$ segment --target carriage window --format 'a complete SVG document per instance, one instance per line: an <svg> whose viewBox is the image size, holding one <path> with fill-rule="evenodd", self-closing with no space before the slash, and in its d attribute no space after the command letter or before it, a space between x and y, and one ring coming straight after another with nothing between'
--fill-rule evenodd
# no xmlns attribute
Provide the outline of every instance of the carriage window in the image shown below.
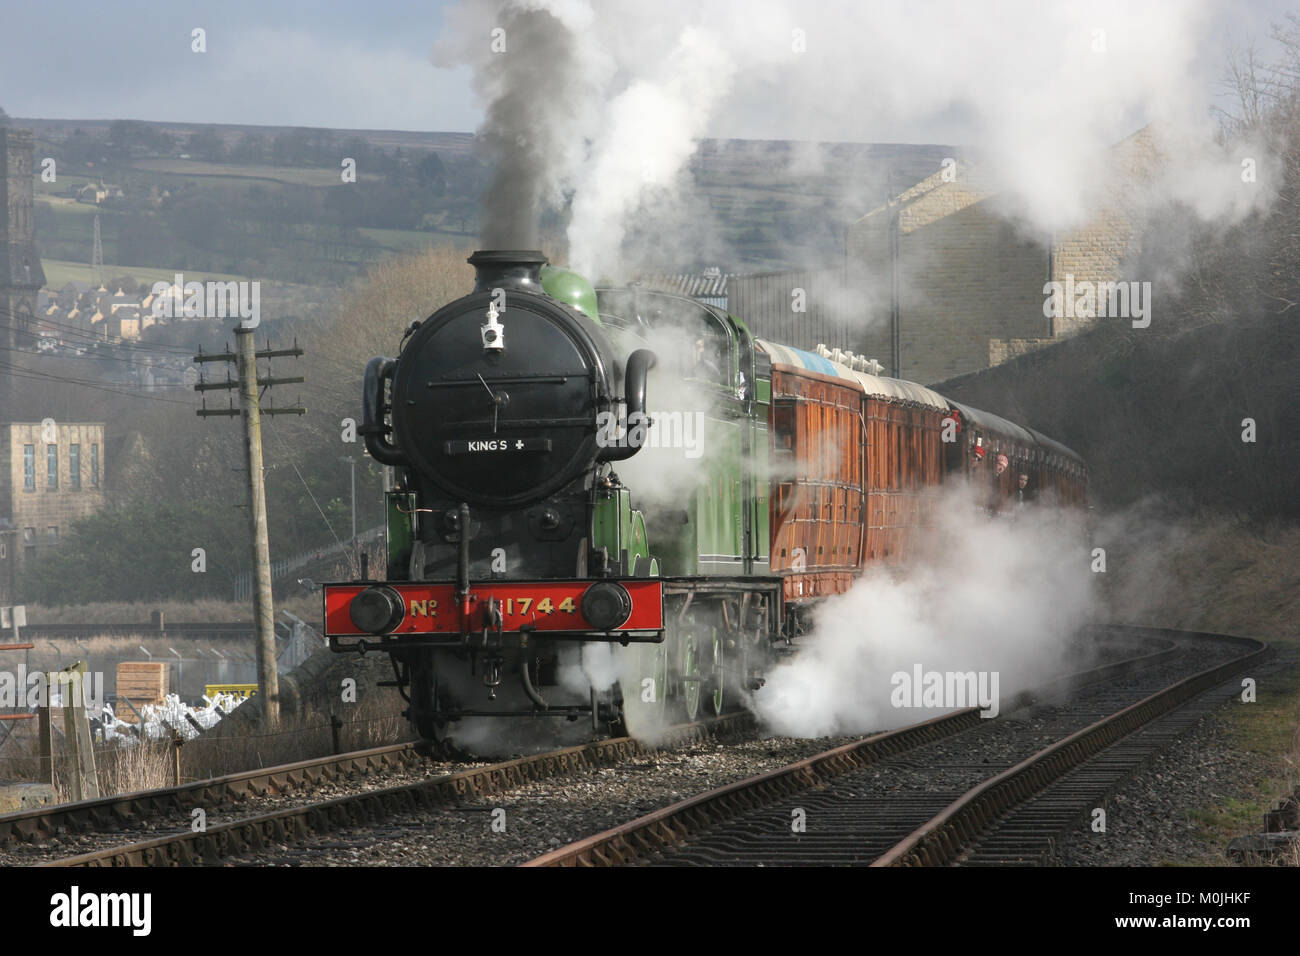
<svg viewBox="0 0 1300 956"><path fill-rule="evenodd" d="M947 472L961 471L967 451L964 436L956 435L956 440L943 443L944 465Z"/></svg>
<svg viewBox="0 0 1300 956"><path fill-rule="evenodd" d="M773 401L772 408L772 430L773 450L777 453L794 454L795 448L796 403L788 399L782 399Z"/></svg>
<svg viewBox="0 0 1300 956"><path fill-rule="evenodd" d="M899 489L904 487L904 457L905 453L903 429L901 423L896 421L891 422L894 438L894 470L892 488Z"/></svg>

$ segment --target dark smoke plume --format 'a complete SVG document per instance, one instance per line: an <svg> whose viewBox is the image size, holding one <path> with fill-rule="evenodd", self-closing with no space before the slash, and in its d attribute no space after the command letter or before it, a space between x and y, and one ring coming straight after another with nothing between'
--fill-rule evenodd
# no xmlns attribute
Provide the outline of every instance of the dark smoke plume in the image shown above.
<svg viewBox="0 0 1300 956"><path fill-rule="evenodd" d="M494 167L494 177L483 198L480 237L481 249L537 249L539 215L548 197L558 188L554 180L555 156L565 148L560 139L574 132L566 127L563 108L578 65L573 35L548 11L507 8L503 24L505 50L496 53L483 78L490 107L479 133L480 143Z"/></svg>

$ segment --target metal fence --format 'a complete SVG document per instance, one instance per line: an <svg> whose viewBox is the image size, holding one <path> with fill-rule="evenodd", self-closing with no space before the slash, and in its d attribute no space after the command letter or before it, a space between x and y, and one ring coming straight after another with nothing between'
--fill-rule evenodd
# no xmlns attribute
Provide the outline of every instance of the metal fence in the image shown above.
<svg viewBox="0 0 1300 956"><path fill-rule="evenodd" d="M729 311L743 320L756 337L810 351L819 344L862 352L869 316L865 304L857 293L846 285L842 269L775 272L730 277L727 290Z"/></svg>
<svg viewBox="0 0 1300 956"><path fill-rule="evenodd" d="M356 539L302 552L295 556L271 562L271 575L273 583L314 564L327 564L340 576L353 576L359 573L359 555L361 551L372 552L383 544L386 531L385 526L380 525L359 534ZM255 574L251 571L236 575L233 584L233 600L244 601L251 599L255 581Z"/></svg>

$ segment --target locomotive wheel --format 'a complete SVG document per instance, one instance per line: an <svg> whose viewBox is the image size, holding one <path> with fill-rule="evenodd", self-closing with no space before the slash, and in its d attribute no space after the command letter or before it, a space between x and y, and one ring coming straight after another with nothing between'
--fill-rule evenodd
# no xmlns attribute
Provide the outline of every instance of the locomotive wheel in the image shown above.
<svg viewBox="0 0 1300 956"><path fill-rule="evenodd" d="M435 747L442 747L446 742L449 722L437 718L439 699L436 672L433 666L432 651L422 651L410 665L410 705L409 714L411 722L421 740Z"/></svg>
<svg viewBox="0 0 1300 956"><path fill-rule="evenodd" d="M681 688L679 710L686 721L695 721L699 716L701 700L703 696L700 669L699 641L696 627L693 621L679 636L679 655L678 684Z"/></svg>
<svg viewBox="0 0 1300 956"><path fill-rule="evenodd" d="M704 649L709 672L706 688L707 694L705 703L709 712L715 716L721 716L725 706L726 668L724 639L717 627L709 627L704 642Z"/></svg>

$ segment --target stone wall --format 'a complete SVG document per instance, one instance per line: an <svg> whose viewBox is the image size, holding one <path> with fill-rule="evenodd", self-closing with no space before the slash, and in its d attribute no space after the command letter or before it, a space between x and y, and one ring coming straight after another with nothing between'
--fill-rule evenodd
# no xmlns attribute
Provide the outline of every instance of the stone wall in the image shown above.
<svg viewBox="0 0 1300 956"><path fill-rule="evenodd" d="M1106 158L1110 184L1089 219L1080 227L1048 236L1019 225L1005 199L977 169L963 164L927 178L851 225L847 241L847 281L871 307L857 351L876 358L892 371L890 308L897 269L899 376L929 384L986 367L1076 333L1091 324L1095 318L1044 315L1044 283L1072 274L1076 281L1104 282L1142 277L1120 275L1125 257L1134 251L1143 214L1138 190L1153 177L1163 161L1155 133L1149 126L1116 145ZM892 230L897 228L898 262L894 263Z"/></svg>
<svg viewBox="0 0 1300 956"><path fill-rule="evenodd" d="M861 285L883 291L862 350L891 368L890 304L894 282L891 227L896 216L898 236L899 365L896 375L921 382L932 382L987 365L990 338L1041 337L1049 332L1042 314L1042 286L1048 275L1049 248L1042 238L1020 232L1000 207L998 197L966 167L955 167L956 180L946 181L940 172L902 194L897 203L878 208L851 228L849 242L850 276Z"/></svg>

